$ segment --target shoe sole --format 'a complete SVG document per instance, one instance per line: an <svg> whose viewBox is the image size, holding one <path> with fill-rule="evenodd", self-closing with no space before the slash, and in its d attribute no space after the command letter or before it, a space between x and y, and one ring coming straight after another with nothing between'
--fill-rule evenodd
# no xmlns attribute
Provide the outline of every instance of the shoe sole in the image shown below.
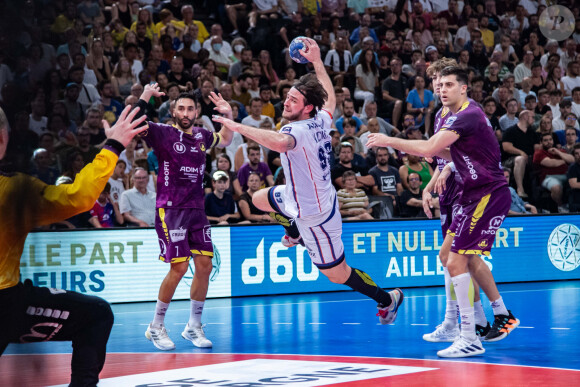
<svg viewBox="0 0 580 387"><path fill-rule="evenodd" d="M175 349L175 345L171 348L165 348L158 345L151 337L150 333L147 330L145 333L145 337L154 344L155 347L161 350L166 351Z"/></svg>
<svg viewBox="0 0 580 387"><path fill-rule="evenodd" d="M487 342L495 342L500 341L504 339L515 329L520 325L520 320L516 318L516 320L514 324L513 323L511 328L503 328L508 330L506 331L508 332L502 332L502 334L496 337L491 339L487 339L487 335L484 341Z"/></svg>
<svg viewBox="0 0 580 387"><path fill-rule="evenodd" d="M189 341L195 346L199 348L212 348L213 346L213 344L208 345L210 346L205 345L205 346L199 344L194 341L196 340L189 338L183 331L182 333L182 337L185 339Z"/></svg>
<svg viewBox="0 0 580 387"><path fill-rule="evenodd" d="M394 315L393 319L388 322L384 322L380 319L381 324L384 325L389 325L394 323L397 317L398 311L403 302L404 296L403 292L398 288L394 289L400 293L399 303L398 301L397 306L394 312L392 312Z"/></svg>
<svg viewBox="0 0 580 387"><path fill-rule="evenodd" d="M448 342L452 343L456 340L454 339L456 338L443 340L433 339L427 336L427 334L425 335L423 335L423 340L427 341L428 342L439 343L444 342Z"/></svg>
<svg viewBox="0 0 580 387"><path fill-rule="evenodd" d="M476 351L472 352L464 353L463 352L450 355L443 355L441 354L442 350L437 352L437 356L444 358L460 358L476 356L481 355L485 353L485 349L483 347L481 351Z"/></svg>

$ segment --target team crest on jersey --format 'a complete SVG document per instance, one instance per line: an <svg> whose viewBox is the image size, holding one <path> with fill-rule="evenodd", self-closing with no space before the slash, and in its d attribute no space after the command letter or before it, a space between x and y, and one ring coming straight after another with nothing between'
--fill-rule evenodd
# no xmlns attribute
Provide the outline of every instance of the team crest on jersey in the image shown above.
<svg viewBox="0 0 580 387"><path fill-rule="evenodd" d="M183 154L186 150L186 148L184 144L180 142L175 142L173 146L174 151L179 154Z"/></svg>
<svg viewBox="0 0 580 387"><path fill-rule="evenodd" d="M201 137L203 137L201 133L197 133L194 137L194 139L198 140L201 139L203 138Z"/></svg>
<svg viewBox="0 0 580 387"><path fill-rule="evenodd" d="M205 152L206 148L205 150L205 146L202 142L202 144L200 144L200 150L203 152Z"/></svg>
<svg viewBox="0 0 580 387"><path fill-rule="evenodd" d="M448 127L452 125L457 118L457 116L452 116L448 118L445 122L443 126Z"/></svg>
<svg viewBox="0 0 580 387"><path fill-rule="evenodd" d="M280 131L282 133L290 133L291 131L291 126L287 126L283 127Z"/></svg>

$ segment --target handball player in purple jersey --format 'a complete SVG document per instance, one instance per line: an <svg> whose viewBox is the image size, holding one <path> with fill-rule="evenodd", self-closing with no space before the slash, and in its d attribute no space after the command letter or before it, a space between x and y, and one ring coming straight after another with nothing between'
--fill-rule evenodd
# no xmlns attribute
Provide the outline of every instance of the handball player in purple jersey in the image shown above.
<svg viewBox="0 0 580 387"><path fill-rule="evenodd" d="M431 209L433 205L432 191L438 193L442 234L445 240L439 252L439 258L443 266L446 301L445 317L443 322L436 327L435 331L423 335L423 339L430 342L453 342L459 335L457 301L447 266L447 261L453 238L447 236L454 215L459 209L459 200L462 190L463 183L459 174L454 169L454 164L443 158L435 156L434 158L437 164L433 177L423 191L423 208L428 217L432 217ZM490 327L481 303L478 283L474 279L473 283L474 291L474 305L476 332L479 337L483 338L489 333ZM443 58L432 63L427 70L427 75L433 78L434 92L439 98L440 92L440 73L445 67L458 65L455 59ZM441 129L442 125L452 114L447 106L443 106L436 114L434 122L434 130L435 134ZM485 283L493 282L493 277L488 269L479 271L478 274L486 276ZM483 263L479 256L475 256L470 262L470 267L476 264ZM483 269L488 266L482 266Z"/></svg>
<svg viewBox="0 0 580 387"><path fill-rule="evenodd" d="M427 157L437 156L453 161L456 169L463 181L463 191L459 200L460 207L454 217L450 226L452 242L447 264L457 299L461 317L461 332L459 338L448 348L438 352L439 357L464 357L483 354L485 350L476 334L474 316L474 309L470 295L473 290L469 264L478 255L489 255L498 230L509 210L511 198L501 167L499 146L490 124L482 110L467 99L467 73L459 67L451 66L443 69L439 80L441 101L453 114L443 122L440 130L428 140L410 140L388 137L379 133L369 135L368 146L390 146L405 152L417 154ZM495 317L494 323L486 337L485 341L497 341L503 338L519 325L519 321L507 310L499 293L497 298L490 298Z"/></svg>
<svg viewBox="0 0 580 387"><path fill-rule="evenodd" d="M198 114L196 97L189 93L183 93L177 99L172 114L175 125L170 125L147 122L148 128L141 137L153 148L159 161L159 171L157 183L156 218L155 226L161 250L160 259L170 264L169 271L160 287L154 318L147 329L145 335L158 349L165 350L175 349L175 345L169 337L164 325L165 314L177 287L189 267L189 260L193 255L195 270L190 292L191 304L190 318L181 336L198 347L211 347L212 343L206 337L201 324L201 317L207 293L212 266L213 250L210 225L205 214L203 180L206 158L206 150L217 145L226 146L230 144L233 134L229 129L223 127L219 134L193 125ZM137 106L144 112L151 97L157 97L165 95L155 83L145 87ZM232 118L231 106L220 96L212 92L209 97L216 106L215 110L228 118Z"/></svg>

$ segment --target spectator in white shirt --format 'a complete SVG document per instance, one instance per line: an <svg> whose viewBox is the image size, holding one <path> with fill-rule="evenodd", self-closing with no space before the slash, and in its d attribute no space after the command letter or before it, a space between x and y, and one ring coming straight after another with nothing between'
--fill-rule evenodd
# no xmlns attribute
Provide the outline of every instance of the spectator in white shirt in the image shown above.
<svg viewBox="0 0 580 387"><path fill-rule="evenodd" d="M567 75L561 78L561 81L564 85L564 90L565 96L572 96L572 90L577 87L580 87L580 63L577 61L572 61L568 63L567 70Z"/></svg>

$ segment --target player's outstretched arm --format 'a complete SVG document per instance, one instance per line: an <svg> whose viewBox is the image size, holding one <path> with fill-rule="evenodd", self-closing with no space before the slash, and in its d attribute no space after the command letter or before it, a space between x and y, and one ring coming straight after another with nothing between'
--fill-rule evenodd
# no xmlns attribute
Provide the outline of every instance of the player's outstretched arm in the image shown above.
<svg viewBox="0 0 580 387"><path fill-rule="evenodd" d="M320 52L320 49L315 40L308 38L302 38L303 42L307 46L300 51L300 54L310 61L313 65L318 79L324 88L328 95L328 98L323 107L323 108L332 114L334 112L336 105L336 99L332 82L325 68Z"/></svg>
<svg viewBox="0 0 580 387"><path fill-rule="evenodd" d="M440 131L428 140L411 140L392 137L379 133L371 133L368 137L367 147L369 148L378 146L383 147L388 147L388 146L406 153L413 154L425 157L439 156L449 160L450 158L449 150L447 148L458 139L458 136L454 133L450 131Z"/></svg>
<svg viewBox="0 0 580 387"><path fill-rule="evenodd" d="M135 135L147 129L146 125L139 127L146 118L144 115L134 120L138 112L138 108L131 111L131 107L127 106L123 111L114 126L110 128L107 122L103 121L105 133L108 138L104 147L91 163L87 164L76 176L73 184L63 184L58 186L50 185L45 185L39 181L37 187L41 193L41 199L37 202L36 214L39 224L47 224L68 218L83 211L87 211L93 206L95 201L104 188L115 167L119 154Z"/></svg>
<svg viewBox="0 0 580 387"><path fill-rule="evenodd" d="M295 147L296 143L294 137L281 133L257 128L244 125L224 117L213 115L212 120L220 123L229 130L237 132L255 141L271 150L281 153L287 152Z"/></svg>

